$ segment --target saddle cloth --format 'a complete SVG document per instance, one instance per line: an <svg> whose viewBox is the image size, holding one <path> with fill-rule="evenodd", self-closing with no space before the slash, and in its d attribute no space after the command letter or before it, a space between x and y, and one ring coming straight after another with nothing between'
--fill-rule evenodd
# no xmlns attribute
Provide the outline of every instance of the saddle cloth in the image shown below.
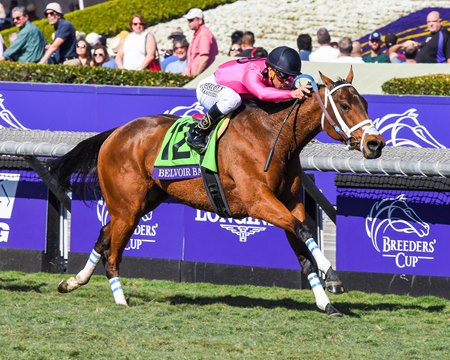
<svg viewBox="0 0 450 360"><path fill-rule="evenodd" d="M211 133L211 137L203 157L201 157L197 150L192 149L185 141L185 134L191 126L195 125L198 121L190 116L177 119L175 123L170 127L166 134L160 151L156 159L152 175L153 179L175 180L202 177L200 166L207 169L212 172L217 173L217 140L222 135L229 123L229 116L222 119Z"/></svg>

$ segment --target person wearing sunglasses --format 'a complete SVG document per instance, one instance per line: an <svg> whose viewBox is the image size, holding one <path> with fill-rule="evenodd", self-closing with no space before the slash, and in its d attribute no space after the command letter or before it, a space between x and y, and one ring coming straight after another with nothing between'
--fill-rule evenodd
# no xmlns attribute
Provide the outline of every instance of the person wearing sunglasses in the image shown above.
<svg viewBox="0 0 450 360"><path fill-rule="evenodd" d="M294 99L305 100L311 93L311 85L304 85L299 88L295 88L295 77L301 74L301 61L297 51L287 46L281 46L272 50L266 58L243 58L229 61L219 66L213 74L200 81L196 90L197 98L201 105L208 110L203 119L189 129L186 135L186 142L201 153L206 149L209 134L216 124L227 114L232 112L240 106L243 98L256 98L263 101L274 102L288 101Z"/></svg>
<svg viewBox="0 0 450 360"><path fill-rule="evenodd" d="M50 25L54 26L55 32L54 41L46 49L45 53L38 63L43 64L48 63L54 63L68 65L79 65L81 64L77 56L76 49L77 40L76 37L76 32L74 26L64 18L64 15L60 4L56 2L51 2L46 7L44 13Z"/></svg>
<svg viewBox="0 0 450 360"><path fill-rule="evenodd" d="M229 56L234 57L239 55L242 51L241 44L239 43L232 43L232 44L229 50L228 55Z"/></svg>
<svg viewBox="0 0 450 360"><path fill-rule="evenodd" d="M212 64L218 54L218 45L215 37L209 28L205 24L204 14L202 10L198 8L191 8L187 14L183 16L188 22L188 26L194 33L188 51L188 64L184 74L190 76L197 76Z"/></svg>
<svg viewBox="0 0 450 360"><path fill-rule="evenodd" d="M12 9L12 17L15 25L19 30L18 35L16 39L9 48L4 51L2 56L0 56L0 61L7 60L21 62L30 62L37 63L42 57L44 55L46 42L42 32L33 24L29 21L29 17L25 7L19 6Z"/></svg>
<svg viewBox="0 0 450 360"><path fill-rule="evenodd" d="M116 64L119 69L136 70L144 70L146 69L153 70L153 67L160 69L157 46L155 38L152 33L145 31L147 24L144 17L139 14L133 14L129 24L131 31L123 41L116 56Z"/></svg>
<svg viewBox="0 0 450 360"><path fill-rule="evenodd" d="M109 56L106 47L100 44L99 44L94 47L93 54L93 66L98 66L102 67L105 62L109 60Z"/></svg>
<svg viewBox="0 0 450 360"><path fill-rule="evenodd" d="M91 48L88 42L84 39L81 39L77 41L76 52L81 66L92 66L93 64L92 53Z"/></svg>

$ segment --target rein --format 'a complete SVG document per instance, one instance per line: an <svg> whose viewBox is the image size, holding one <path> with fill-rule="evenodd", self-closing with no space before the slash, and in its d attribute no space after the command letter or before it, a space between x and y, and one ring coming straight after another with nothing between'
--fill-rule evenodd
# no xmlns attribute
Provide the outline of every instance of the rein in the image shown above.
<svg viewBox="0 0 450 360"><path fill-rule="evenodd" d="M267 172L271 162L274 152L275 147L280 135L283 128L290 115L299 102L299 99L296 99L293 104L291 108L283 121L279 131L275 139L269 154L264 168L264 172Z"/></svg>

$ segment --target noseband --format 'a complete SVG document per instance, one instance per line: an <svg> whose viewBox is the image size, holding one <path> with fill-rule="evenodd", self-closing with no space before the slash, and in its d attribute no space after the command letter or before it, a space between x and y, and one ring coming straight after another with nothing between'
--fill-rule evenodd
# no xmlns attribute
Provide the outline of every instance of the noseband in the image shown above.
<svg viewBox="0 0 450 360"><path fill-rule="evenodd" d="M335 131L340 135L343 141L347 145L349 149L355 149L359 144L361 152L363 149L364 138L367 134L372 135L379 135L378 131L373 124L372 119L365 119L349 129L339 112L332 96L333 93L344 87L353 87L353 85L349 83L342 83L331 90L325 89L325 100L323 105L318 91L315 91L323 111L321 119L321 126L324 130L324 119L326 118ZM338 124L331 119L326 109L329 100L335 116L338 122ZM360 128L362 128L363 134L361 141L356 140L352 133Z"/></svg>

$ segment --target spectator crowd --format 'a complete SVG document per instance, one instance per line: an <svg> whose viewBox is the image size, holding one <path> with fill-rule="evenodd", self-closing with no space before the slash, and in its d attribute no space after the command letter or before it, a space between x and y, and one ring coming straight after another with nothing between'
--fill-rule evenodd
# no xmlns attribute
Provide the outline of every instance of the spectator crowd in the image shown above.
<svg viewBox="0 0 450 360"><path fill-rule="evenodd" d="M153 34L149 31L145 18L139 14L131 15L129 29L109 38L101 34L91 33L87 34L76 30L72 24L64 18L64 13L60 4L56 2L46 4L44 14L50 25L55 27L51 43L47 42L42 33L32 22L36 17L32 9L21 6L14 6L8 14L0 3L0 29L13 25L19 30L10 36L8 49L0 34L0 61L28 62L42 64L60 64L76 66L96 66L132 70L164 71L192 76L197 76L210 66L215 60L219 50L215 36L208 27L204 12L196 7L191 9L184 15L188 28L193 32L190 44L180 27L168 36L172 47L160 50ZM333 43L328 28L322 27L318 29L314 39L308 34L300 34L297 39L298 55L302 61L323 62L362 63L450 63L450 34L443 26L439 11L430 11L426 17L427 27L430 34L422 44L412 40L400 41L394 33L382 34L377 31L372 32L368 39L369 53L362 57L362 44L344 35L340 40ZM245 58L267 58L269 51L256 45L254 32L237 30L231 34L229 49L220 49L230 57Z"/></svg>

